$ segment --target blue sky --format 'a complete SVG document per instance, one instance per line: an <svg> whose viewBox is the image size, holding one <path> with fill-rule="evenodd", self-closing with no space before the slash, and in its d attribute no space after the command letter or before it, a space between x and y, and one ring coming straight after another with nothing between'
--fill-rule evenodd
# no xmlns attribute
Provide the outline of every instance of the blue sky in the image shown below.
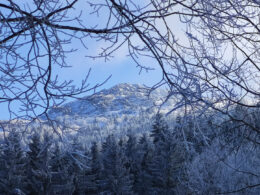
<svg viewBox="0 0 260 195"><path fill-rule="evenodd" d="M162 76L161 71L156 63L154 59L148 59L146 58L140 59L143 65L155 68L155 70L150 70L149 72L143 71L140 74L140 68L136 67L136 65L130 57L127 57L128 52L126 44L118 50L118 51L114 53L114 57L110 61L106 62L102 59L93 60L89 58L86 58L86 55L94 55L98 54L103 45L107 43L103 41L97 42L94 40L88 39L86 42L88 49L83 48L79 41L74 41L70 44L65 47L68 49L77 49L77 51L66 56L67 62L73 67L67 68L58 68L54 69L54 76L55 72L61 79L71 80L75 80L75 84L80 84L81 81L88 72L91 67L91 71L92 69L88 82L92 86L98 83L101 83L107 78L111 75L112 77L101 87L98 89L108 88L120 83L133 83L144 84L150 86L160 81ZM0 119L8 119L7 104L0 104ZM90 26L96 24L93 16L86 16L87 24ZM81 0L76 9L78 14L80 8L81 9L85 8L84 7ZM172 19L168 22L176 27L177 21ZM102 25L102 20L105 21L106 17L99 17L99 25ZM183 31L175 28L175 33L181 35ZM136 39L136 45L140 40ZM14 103L13 109L16 109ZM18 3L22 3L21 1L17 1ZM135 39L131 40L135 42Z"/></svg>
<svg viewBox="0 0 260 195"><path fill-rule="evenodd" d="M81 61L76 59L76 57L71 59L76 65L70 68L64 68L63 70L59 70L58 74L61 78L72 79L74 80L76 84L80 84L81 80L88 72L89 68L91 68L91 73L89 78L88 83L92 86L98 83L102 83L105 79L111 75L111 77L103 86L98 89L100 90L105 88L109 88L117 84L122 83L132 83L145 84L151 86L160 80L161 76L160 70L152 70L148 72L144 72L144 71L139 74L139 70L136 66L130 59L126 59L120 62L115 62L111 61L106 63L104 62L102 63L100 62L96 64L95 61L91 62L87 59ZM7 104L0 103L0 119L8 119L9 115L7 108Z"/></svg>
<svg viewBox="0 0 260 195"><path fill-rule="evenodd" d="M101 59L95 60L90 59L83 56L72 56L69 61L74 66L71 68L67 68L62 70L62 74L64 78L68 77L79 82L81 77L82 79L87 73L90 67L91 69L91 74L89 80L90 84L102 83L108 76L113 75L104 86L105 88L110 87L116 84L121 83L137 83L149 85L153 84L161 78L161 72L156 66L152 59L146 61L145 63L156 69L148 72L143 70L140 74L140 68L136 66L135 62L131 58L127 57L127 53L122 53L118 52L113 59L107 62Z"/></svg>
<svg viewBox="0 0 260 195"><path fill-rule="evenodd" d="M75 84L80 84L82 79L86 76L91 67L91 73L88 82L90 86L94 86L96 84L101 83L107 78L111 75L111 77L103 86L98 89L101 90L105 88L109 88L117 84L122 83L143 84L151 86L157 82L161 79L161 69L150 70L149 72L143 71L140 74L140 68L136 67L136 65L130 58L126 56L128 54L120 52L114 54L117 56L107 62L103 60L93 60L85 57L85 49L79 48L78 52L71 53L68 57L68 63L73 67L58 69L56 69L56 74L62 79L70 80L70 79L74 80ZM0 106L0 120L9 119L9 113L7 109L7 104L1 103ZM152 59L146 61L146 63L154 67L156 67ZM19 108L16 108L16 104L12 104L12 109L15 110ZM85 94L90 95L91 93ZM73 45L70 46L74 47Z"/></svg>

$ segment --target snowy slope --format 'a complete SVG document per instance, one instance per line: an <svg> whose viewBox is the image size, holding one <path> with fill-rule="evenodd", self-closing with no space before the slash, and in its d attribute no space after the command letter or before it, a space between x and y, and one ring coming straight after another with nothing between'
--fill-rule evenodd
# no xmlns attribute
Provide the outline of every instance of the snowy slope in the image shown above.
<svg viewBox="0 0 260 195"><path fill-rule="evenodd" d="M81 100L77 100L63 105L63 106L52 108L48 113L50 118L55 120L55 124L58 124L56 132L60 132L63 136L68 137L79 134L82 143L89 144L93 141L102 141L107 135L114 134L115 136L122 137L132 133L138 136L144 133L150 132L152 127L152 118L157 112L167 92L163 89L158 89L149 94L149 90L142 85L123 83L125 84L119 84L109 89L105 89L90 96L88 96ZM28 135L35 129L44 129L53 132L53 126L43 118L41 123L36 122L30 123L29 127L26 121L23 125L19 123L19 128L27 128ZM167 112L173 107L173 101L169 100L167 104L160 109L160 112ZM15 122L14 126L17 126L18 122Z"/></svg>
<svg viewBox="0 0 260 195"><path fill-rule="evenodd" d="M126 114L130 115L134 115L142 111L148 111L156 109L155 105L158 105L161 100L160 100L165 92L164 90L156 90L148 97L150 91L143 86L135 84L119 84L111 88L103 90L91 96L84 97L84 100L79 100L65 104L64 106L58 108L54 108L50 110L49 115L54 118L61 116L71 116L85 117L89 118L90 117L118 115Z"/></svg>
<svg viewBox="0 0 260 195"><path fill-rule="evenodd" d="M110 134L122 136L126 135L130 133L140 134L151 130L152 118L157 112L161 103L167 94L166 90L160 89L155 90L149 95L149 89L142 85L123 83L125 84L119 84L109 89L105 89L90 96L88 96L81 100L77 100L63 105L63 106L52 108L48 113L50 118L55 120L59 126L56 130L58 132L63 132L62 135L72 135L79 132L84 142L92 143L89 141L100 140ZM29 125L26 121L22 123L14 122L13 126L19 126L20 130L22 128L32 129L42 128L41 125L47 125L43 128L53 130L51 125L42 117L42 123L34 122ZM173 107L173 102L169 101L166 105L161 108L160 112L167 112ZM12 123L9 127L12 128Z"/></svg>
<svg viewBox="0 0 260 195"><path fill-rule="evenodd" d="M85 97L84 100L77 100L66 104L60 107L51 109L49 112L51 118L61 122L67 127L71 127L72 131L68 130L70 132L75 132L75 131L82 134L81 138L87 138L81 141L87 142L103 138L110 134L122 136L126 135L129 133L135 133L140 134L151 130L151 119L157 112L160 104L165 94L167 94L165 90L161 89L157 89L150 94L148 89L141 85L133 84L119 84L111 88L103 90L90 96ZM162 107L161 112L167 112L171 107L170 101L166 106Z"/></svg>

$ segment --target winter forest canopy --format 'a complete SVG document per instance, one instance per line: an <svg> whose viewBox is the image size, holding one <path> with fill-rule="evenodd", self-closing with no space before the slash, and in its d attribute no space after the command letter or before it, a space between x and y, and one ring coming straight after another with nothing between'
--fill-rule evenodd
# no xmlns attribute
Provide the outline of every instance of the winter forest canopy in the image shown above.
<svg viewBox="0 0 260 195"><path fill-rule="evenodd" d="M197 120L178 117L173 125L169 126L164 118L160 115L155 115L151 128L141 135L129 134L121 137L110 134L101 142L92 142L89 147L84 146L77 136L70 137L69 141L63 142L45 129L38 129L28 138L22 139L18 129L10 131L9 136L1 141L0 156L0 194L7 194L127 194L236 194L259 194L259 170L260 154L259 147L248 140L250 130L233 121L225 122L220 126L213 125L211 118L197 118ZM254 124L260 124L259 113L255 113ZM207 133L207 140L194 132L202 132ZM243 111L237 109L235 115L244 115ZM182 136L184 131L186 136Z"/></svg>
<svg viewBox="0 0 260 195"><path fill-rule="evenodd" d="M49 194L105 194L213 194L217 193L242 194L260 194L259 157L260 129L259 125L260 65L259 41L260 35L260 0L146 0L142 1L128 0L30 0L26 1L10 0L1 0L0 5L0 108L4 108L9 120L0 121L2 139L0 150L1 159L0 168L0 193L9 194L29 193ZM76 82L79 76L75 74L75 79L65 78L61 73L64 69L77 68L73 63L80 53L90 63L101 61L105 64L122 56L140 71L141 75L145 72L151 73L154 69L161 73L161 79L153 80L153 85L147 87L149 96L158 89L167 89L161 100L161 107L170 104L171 108L166 114L165 119L159 113L151 118L144 114L131 119L139 122L129 122L129 134L112 135L108 126L98 126L109 131L92 145L92 137L86 145L81 139L83 135L76 131L65 138L62 133L67 129L66 116L61 120L51 117L51 109L61 109L64 104L71 100L84 101L110 80L110 76L102 78L101 82L90 82L91 70L76 70L85 74L81 82ZM63 181L51 182L62 176ZM90 131L94 127L85 127ZM141 121L148 121L145 125Z"/></svg>

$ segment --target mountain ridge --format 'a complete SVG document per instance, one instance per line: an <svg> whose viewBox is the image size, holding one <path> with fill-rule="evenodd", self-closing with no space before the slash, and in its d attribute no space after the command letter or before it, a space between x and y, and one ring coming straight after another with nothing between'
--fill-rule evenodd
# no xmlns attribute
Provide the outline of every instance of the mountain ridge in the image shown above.
<svg viewBox="0 0 260 195"><path fill-rule="evenodd" d="M92 95L86 97L82 100L77 100L63 105L59 107L53 108L49 111L49 115L53 118L61 116L78 116L85 117L104 116L116 114L137 114L138 112L147 110L148 111L155 109L156 107L162 100L163 94L167 91L160 89L155 90L149 95L150 90L143 85L137 84L120 83L108 89L104 89Z"/></svg>

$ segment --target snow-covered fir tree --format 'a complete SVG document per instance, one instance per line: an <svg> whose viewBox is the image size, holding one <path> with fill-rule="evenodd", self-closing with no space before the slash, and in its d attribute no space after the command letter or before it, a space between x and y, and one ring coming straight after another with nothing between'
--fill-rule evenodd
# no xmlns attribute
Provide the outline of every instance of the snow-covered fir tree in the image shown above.
<svg viewBox="0 0 260 195"><path fill-rule="evenodd" d="M133 194L133 183L129 168L126 167L127 159L122 149L118 144L115 137L113 135L109 135L103 145L102 149L103 165L104 166L103 173L103 179L101 188L103 193L120 195L118 194Z"/></svg>
<svg viewBox="0 0 260 195"><path fill-rule="evenodd" d="M90 151L89 169L86 173L86 178L84 183L85 187L85 193L88 194L98 194L101 192L102 182L101 184L102 178L102 168L102 161L101 156L100 149L97 143L98 142L93 142Z"/></svg>
<svg viewBox="0 0 260 195"><path fill-rule="evenodd" d="M15 194L19 192L22 194L25 193L23 190L26 184L25 181L26 176L25 169L26 171L25 164L25 157L23 149L21 143L21 137L18 132L14 129L8 134L3 143L1 143L0 154L0 194L4 194L8 195Z"/></svg>
<svg viewBox="0 0 260 195"><path fill-rule="evenodd" d="M63 145L58 143L60 142L56 142L52 151L52 155L50 163L51 165L51 192L54 194L72 194L75 188L73 182L73 178L70 172L70 161L67 152L62 148L60 147Z"/></svg>
<svg viewBox="0 0 260 195"><path fill-rule="evenodd" d="M126 168L128 168L132 177L133 183L133 190L136 194L137 191L136 186L138 178L137 178L141 168L140 166L141 162L140 159L140 155L138 151L138 146L137 137L131 134L127 135L128 139L125 145L125 150L124 152L127 158Z"/></svg>
<svg viewBox="0 0 260 195"><path fill-rule="evenodd" d="M27 190L30 194L34 194L45 195L50 193L49 190L50 190L51 182L51 176L49 164L50 162L50 155L49 151L51 143L50 137L46 134L43 140L41 140L40 134L36 133L35 132L31 139L31 143L29 143L29 150L27 153L27 181L28 183Z"/></svg>
<svg viewBox="0 0 260 195"><path fill-rule="evenodd" d="M172 132L169 128L166 122L160 114L156 114L155 120L151 136L152 136L155 150L154 151L154 155L152 161L150 165L150 170L152 174L153 178L153 189L155 194L163 194L167 195L174 194L176 187L179 183L182 178L181 171L182 169L183 171L184 152L183 148L180 147Z"/></svg>
<svg viewBox="0 0 260 195"><path fill-rule="evenodd" d="M140 139L139 141L138 148L138 156L140 159L140 164L139 166L140 168L137 174L137 180L135 184L135 188L138 195L139 194L149 195L153 193L153 187L152 189L153 184L153 180L152 171L148 168L150 168L150 165L153 159L154 152L152 144L149 138L146 134L143 134Z"/></svg>

